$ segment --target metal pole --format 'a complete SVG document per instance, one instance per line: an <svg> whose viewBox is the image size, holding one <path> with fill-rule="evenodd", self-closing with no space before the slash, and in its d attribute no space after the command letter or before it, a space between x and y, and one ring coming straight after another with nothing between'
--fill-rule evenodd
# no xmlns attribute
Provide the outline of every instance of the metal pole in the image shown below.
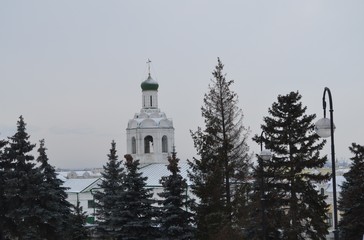
<svg viewBox="0 0 364 240"><path fill-rule="evenodd" d="M337 202L336 181L335 151L334 140L334 129L333 112L333 108L332 97L331 92L329 88L325 87L324 91L323 98L324 116L326 116L326 108L325 93L327 92L329 97L330 113L330 119L331 143L332 173L333 196L333 204L334 210L333 208L334 226L334 239L337 240L339 239L338 234L338 223Z"/></svg>

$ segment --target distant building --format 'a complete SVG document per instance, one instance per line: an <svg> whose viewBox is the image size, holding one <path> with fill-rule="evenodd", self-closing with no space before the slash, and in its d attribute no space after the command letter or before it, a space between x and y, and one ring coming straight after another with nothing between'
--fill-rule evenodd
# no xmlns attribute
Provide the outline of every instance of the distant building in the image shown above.
<svg viewBox="0 0 364 240"><path fill-rule="evenodd" d="M77 202L79 202L81 207L82 207L84 212L86 212L87 216L87 223L92 224L94 223L95 217L94 215L95 211L93 192L99 189L99 185L102 181L101 178L81 178L63 179L61 178L64 182L63 186L67 188L66 192L68 196L67 197L68 201L75 206L77 205Z"/></svg>
<svg viewBox="0 0 364 240"><path fill-rule="evenodd" d="M92 178L97 178L101 177L101 173L102 169L100 167L100 169L82 170L69 170L67 171L63 170L57 171L57 173L58 175L63 177L66 179L73 179Z"/></svg>
<svg viewBox="0 0 364 240"><path fill-rule="evenodd" d="M94 212L95 214L93 192L94 190L99 189L99 185L101 182L101 169L92 169L88 170L57 170L57 177L63 181L63 187L67 188L66 192L67 194L67 201L76 206L79 201L80 205L86 213L88 217L86 222L90 224L94 223Z"/></svg>

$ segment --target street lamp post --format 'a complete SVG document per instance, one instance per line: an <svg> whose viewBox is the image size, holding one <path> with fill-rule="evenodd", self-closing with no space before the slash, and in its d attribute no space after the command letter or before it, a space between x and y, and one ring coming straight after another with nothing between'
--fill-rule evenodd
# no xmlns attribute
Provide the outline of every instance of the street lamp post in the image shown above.
<svg viewBox="0 0 364 240"><path fill-rule="evenodd" d="M261 194L261 198L262 218L262 230L263 240L266 240L267 231L266 228L267 228L265 212L265 195L264 176L264 172L263 161L268 161L270 160L272 155L270 151L268 150L263 150L263 135L264 131L262 131L261 136L261 143L260 141L261 147L261 152L259 155L259 161L261 176L261 191L260 189Z"/></svg>
<svg viewBox="0 0 364 240"><path fill-rule="evenodd" d="M338 222L337 203L336 180L335 157L334 134L334 130L335 128L333 120L333 109L332 96L329 88L325 87L323 94L323 102L324 118L321 119L316 122L315 126L315 130L317 134L321 137L326 138L330 136L331 136L331 149L332 171L332 176L333 198L333 204L334 210L333 208L334 224L334 240L338 240ZM328 93L330 109L330 119L326 118L326 102L325 100L326 92Z"/></svg>

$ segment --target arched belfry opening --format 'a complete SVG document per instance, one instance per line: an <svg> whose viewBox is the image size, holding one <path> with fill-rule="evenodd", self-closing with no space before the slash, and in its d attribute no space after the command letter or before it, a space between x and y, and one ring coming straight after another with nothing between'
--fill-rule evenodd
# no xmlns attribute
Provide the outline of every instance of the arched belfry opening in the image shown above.
<svg viewBox="0 0 364 240"><path fill-rule="evenodd" d="M149 135L145 137L144 140L144 153L153 153L154 151L153 141L153 137Z"/></svg>

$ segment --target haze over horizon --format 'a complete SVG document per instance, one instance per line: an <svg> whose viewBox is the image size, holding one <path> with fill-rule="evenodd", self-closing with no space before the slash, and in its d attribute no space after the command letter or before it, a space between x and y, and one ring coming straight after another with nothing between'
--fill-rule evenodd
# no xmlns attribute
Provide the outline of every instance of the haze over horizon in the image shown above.
<svg viewBox="0 0 364 240"><path fill-rule="evenodd" d="M317 114L317 119L323 117L322 98L324 87L329 87L333 95L336 157L340 160L352 157L348 149L352 142L364 145L363 111L364 67L364 1L287 1L253 1L229 0L224 2L211 0L174 2L160 0L152 1L81 0L77 1L13 0L0 2L0 101L1 107L0 138L5 138L14 134L19 116L23 114L31 141L39 146L39 140L44 138L50 163L56 167L65 168L85 168L100 167L106 162L112 140L116 140L119 159L126 153L126 124L142 106L140 83L147 78L147 58L152 60L152 77L159 82L159 107L174 123L177 155L181 160L190 159L196 154L189 131L204 126L200 109L218 57L223 61L228 79L234 79L232 90L238 94L241 107L244 113L244 126L249 127L251 132L250 137L261 132L260 127L271 106L279 94L284 95L292 91L299 91L308 114ZM259 146L250 140L249 145L252 152L259 152ZM322 154L330 154L329 140Z"/></svg>

